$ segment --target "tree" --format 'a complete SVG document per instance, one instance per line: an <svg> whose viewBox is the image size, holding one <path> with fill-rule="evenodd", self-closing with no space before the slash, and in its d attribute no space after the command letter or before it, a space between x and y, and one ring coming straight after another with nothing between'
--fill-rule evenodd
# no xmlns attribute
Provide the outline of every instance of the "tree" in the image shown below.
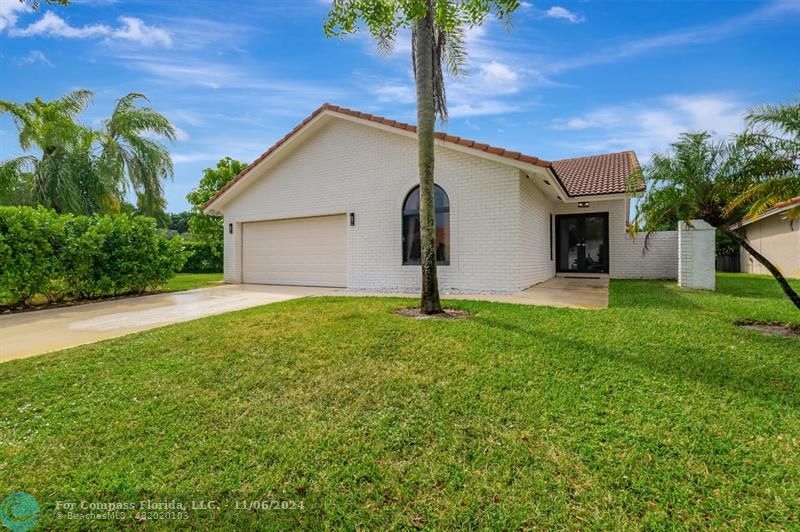
<svg viewBox="0 0 800 532"><path fill-rule="evenodd" d="M34 10L38 10L41 4L41 0L18 0L23 4L30 6ZM70 0L43 0L48 5L56 5L67 6Z"/></svg>
<svg viewBox="0 0 800 532"><path fill-rule="evenodd" d="M417 136L419 160L420 194L421 272L422 280L421 311L426 314L440 313L442 309L439 297L435 243L434 176L435 165L434 150L434 130L436 117L443 121L447 120L447 110L444 72L457 77L465 63L466 53L463 43L464 30L483 23L490 14L507 21L520 4L518 0L335 0L324 24L325 36L344 36L359 33L362 23L375 40L379 49L384 52L392 52L399 29L410 29L412 38L412 62L416 85L417 107Z"/></svg>
<svg viewBox="0 0 800 532"><path fill-rule="evenodd" d="M221 256L223 248L223 222L222 217L205 215L203 211L205 204L223 187L246 168L247 164L233 159L228 156L217 163L216 168L207 168L203 171L203 175L197 187L187 195L187 199L192 206L192 210L188 223L189 231L195 239L206 243L215 255Z"/></svg>
<svg viewBox="0 0 800 532"><path fill-rule="evenodd" d="M166 147L152 138L153 136L165 138L171 141L175 140L175 129L167 118L149 107L140 107L136 105L137 101L142 100L148 101L144 95L137 93L131 93L118 100L111 117L104 121L104 128L96 133L102 150L99 162L103 172L110 178L116 181L119 189L125 192L132 190L137 196L139 208L144 215L158 218L163 217L165 204L163 193L162 180L173 176L173 167L169 152Z"/></svg>
<svg viewBox="0 0 800 532"><path fill-rule="evenodd" d="M161 181L172 175L172 163L167 149L152 137L163 137L174 140L174 129L167 119L152 109L135 105L138 99L146 99L143 95L132 93L119 100L110 119L106 120L102 129L96 130L78 123L78 117L91 101L93 93L87 90L78 90L49 102L37 97L34 101L21 104L0 100L0 114L9 114L17 125L20 147L25 155L0 163L0 203L16 205L41 205L62 212L81 214L110 213L119 212L124 199L130 191L136 195L140 213L158 218L163 216L165 203Z"/></svg>
<svg viewBox="0 0 800 532"><path fill-rule="evenodd" d="M739 138L744 145L752 146L755 150L766 150L772 152L775 156L795 163L787 165L787 172L783 175L772 178L767 177L757 180L741 194L730 203L729 209L749 208L746 216L756 218L777 203L800 195L800 99L796 103L758 106L748 113L748 128ZM786 213L791 218L800 218L800 206Z"/></svg>
<svg viewBox="0 0 800 532"><path fill-rule="evenodd" d="M191 213L187 211L176 213L171 213L167 214L168 220L167 225L167 229L176 231L177 233L182 234L189 232L189 221Z"/></svg>
<svg viewBox="0 0 800 532"><path fill-rule="evenodd" d="M93 93L87 90L77 90L49 102L37 97L31 102L20 104L9 101L0 101L0 114L10 114L18 130L19 145L24 152L34 152L0 163L0 184L3 188L3 196L11 196L26 204L37 204L54 209L58 212L83 212L81 205L81 189L77 174L69 170L80 167L100 181L92 165L87 162L93 137L91 130L77 123L77 117L91 101Z"/></svg>
<svg viewBox="0 0 800 532"><path fill-rule="evenodd" d="M730 207L731 202L756 182L779 177L790 171L794 163L774 154L771 150L756 149L750 144L740 139L716 142L706 133L682 134L669 153L653 155L650 165L643 166L642 173L648 184L648 190L638 206L632 227L640 227L647 232L647 238L666 220L676 217L680 220L688 222L694 219L704 220L743 247L773 275L791 301L800 309L800 297L791 287L777 268L767 259L752 248L745 238L729 227L741 219L745 212L743 207ZM632 175L632 181L641 180L642 176Z"/></svg>

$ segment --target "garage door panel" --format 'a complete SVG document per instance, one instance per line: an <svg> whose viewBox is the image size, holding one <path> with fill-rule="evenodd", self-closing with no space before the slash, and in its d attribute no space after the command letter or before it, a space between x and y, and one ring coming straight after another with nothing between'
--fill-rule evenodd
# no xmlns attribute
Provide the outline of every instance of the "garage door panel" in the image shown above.
<svg viewBox="0 0 800 532"><path fill-rule="evenodd" d="M243 223L242 251L243 279L244 283L279 284L344 287L346 283L347 256L346 249L346 217L342 215L309 218Z"/></svg>

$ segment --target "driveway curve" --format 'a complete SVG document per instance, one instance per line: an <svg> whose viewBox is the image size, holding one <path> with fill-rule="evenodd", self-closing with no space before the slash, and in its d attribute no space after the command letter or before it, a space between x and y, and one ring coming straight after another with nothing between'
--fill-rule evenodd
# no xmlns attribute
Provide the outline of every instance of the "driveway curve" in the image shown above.
<svg viewBox="0 0 800 532"><path fill-rule="evenodd" d="M237 285L233 284L172 293L150 295L51 309L0 315L0 362L27 357L116 337L144 330L203 317L308 296L336 294L337 289L260 285Z"/></svg>

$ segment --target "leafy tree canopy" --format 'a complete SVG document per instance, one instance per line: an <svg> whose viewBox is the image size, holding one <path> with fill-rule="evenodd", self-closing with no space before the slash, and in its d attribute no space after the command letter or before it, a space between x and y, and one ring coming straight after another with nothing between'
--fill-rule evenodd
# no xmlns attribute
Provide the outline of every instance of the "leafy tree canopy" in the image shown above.
<svg viewBox="0 0 800 532"><path fill-rule="evenodd" d="M191 214L189 220L189 231L195 239L205 242L211 247L214 253L222 254L223 238L223 222L221 217L204 215L203 210L204 206L218 191L246 168L247 164L233 159L228 156L217 163L216 168L207 168L203 171L203 175L197 187L187 195L187 199L192 206Z"/></svg>

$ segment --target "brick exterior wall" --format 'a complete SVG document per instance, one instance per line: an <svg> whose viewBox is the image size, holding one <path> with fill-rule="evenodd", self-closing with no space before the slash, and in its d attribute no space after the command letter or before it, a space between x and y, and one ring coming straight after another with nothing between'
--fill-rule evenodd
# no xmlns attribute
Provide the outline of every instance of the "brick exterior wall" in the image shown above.
<svg viewBox="0 0 800 532"><path fill-rule="evenodd" d="M678 252L679 262L678 283L681 287L711 290L715 290L715 229L702 220L693 220L691 227L684 222L679 222L678 235Z"/></svg>
<svg viewBox="0 0 800 532"><path fill-rule="evenodd" d="M350 121L336 119L328 122L265 171L250 178L250 184L223 206L225 226L224 280L241 283L241 224L245 222L350 213L355 213L355 226L347 226L348 288L356 290L418 291L420 283L420 267L402 265L402 204L408 192L418 183L416 139ZM625 231L629 205L625 199L591 201L589 209L550 200L523 172L504 164L437 145L436 152L436 183L446 191L450 201L451 265L439 266L440 289L455 292L516 292L555 276L555 262L550 255L550 214L608 212L610 273L611 278L676 277L676 243L671 256L669 236L657 241L660 250L642 259L640 244L631 242ZM233 223L233 234L227 229Z"/></svg>
<svg viewBox="0 0 800 532"><path fill-rule="evenodd" d="M402 266L401 241L401 207L407 193L418 183L417 150L414 139L343 120L333 120L294 149L292 153L270 169L268 175L253 180L246 190L223 207L225 222L225 280L240 283L241 222L355 212L355 226L347 226L348 268L348 288L359 290L381 290L418 291L420 283L420 266ZM519 289L518 245L519 231L519 171L509 166L441 147L436 148L436 181L447 193L450 201L451 265L439 267L440 286L443 290L512 292ZM234 235L227 232L229 222L235 224Z"/></svg>

